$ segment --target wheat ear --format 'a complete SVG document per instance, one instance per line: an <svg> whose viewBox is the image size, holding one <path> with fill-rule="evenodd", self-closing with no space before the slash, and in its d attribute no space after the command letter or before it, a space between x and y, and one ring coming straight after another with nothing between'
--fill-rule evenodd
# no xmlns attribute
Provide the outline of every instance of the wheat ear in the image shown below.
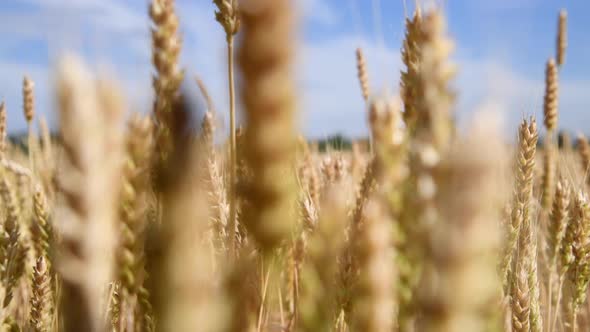
<svg viewBox="0 0 590 332"><path fill-rule="evenodd" d="M556 166L555 150L556 144L554 136L556 131L558 119L558 71L554 59L549 59L547 63L545 73L546 77L545 82L544 109L544 123L547 130L546 145L543 161L542 194L542 207L548 210L552 203L554 187Z"/></svg>
<svg viewBox="0 0 590 332"><path fill-rule="evenodd" d="M530 204L532 192L536 150L536 146L538 141L538 134L535 120L532 117L528 122L525 118L519 127L518 138L518 151L516 159L516 175L515 185L514 202L511 213L511 222L510 229L504 255L501 264L501 272L503 280L504 292L508 293L509 288L513 283L509 280L515 276L516 271L514 268L517 263L515 259L518 248L518 242L522 225L525 220L529 220L530 216Z"/></svg>
<svg viewBox="0 0 590 332"><path fill-rule="evenodd" d="M550 217L550 222L548 232L549 236L548 241L548 253L551 267L555 268L559 257L559 253L561 250L563 240L569 219L570 189L567 181L563 179L556 184L555 196Z"/></svg>
<svg viewBox="0 0 590 332"><path fill-rule="evenodd" d="M404 111L403 115L405 123L409 128L413 128L417 116L416 111L416 107L418 95L417 87L419 75L421 68L421 49L424 38L422 28L422 16L419 7L414 14L413 19L407 18L405 23L406 27L405 38L403 42L402 53L402 60L407 70L401 72L401 93L404 104Z"/></svg>
<svg viewBox="0 0 590 332"><path fill-rule="evenodd" d="M392 316L395 311L395 303L393 297L393 283L395 279L395 269L392 263L394 254L391 244L391 222L380 203L373 201L369 201L363 212L364 223L357 236L356 250L356 256L358 260L358 283L355 288L355 295L353 299L353 325L357 331L387 332L392 330L394 322Z"/></svg>
<svg viewBox="0 0 590 332"><path fill-rule="evenodd" d="M113 85L94 81L89 73L77 58L69 57L62 60L59 67L57 85L60 130L64 152L62 168L57 180L59 198L55 213L56 226L61 236L59 255L56 264L62 278L62 288L61 305L64 313L63 320L65 331L103 331L103 313L98 301L102 298L102 290L112 278L114 265L113 252L115 244L116 184L119 178L122 149L121 135L119 128L124 103Z"/></svg>
<svg viewBox="0 0 590 332"><path fill-rule="evenodd" d="M264 253L268 253L287 237L294 224L289 210L296 200L295 179L289 166L295 152L296 143L295 126L295 102L294 81L291 75L295 35L292 2L287 0L264 1L255 0L247 2L242 11L242 26L243 40L238 55L238 61L242 75L243 83L241 92L247 125L245 133L245 150L246 158L252 172L251 180L243 186L243 190L251 205L242 212L245 225Z"/></svg>
<svg viewBox="0 0 590 332"><path fill-rule="evenodd" d="M322 204L323 209L317 227L312 234L306 249L306 259L301 272L300 283L300 293L298 301L298 322L297 327L302 331L308 332L329 330L332 325L332 320L337 311L336 298L338 292L333 281L338 270L337 259L344 247L344 222L346 218L346 214L342 189L337 184L326 191Z"/></svg>
<svg viewBox="0 0 590 332"><path fill-rule="evenodd" d="M51 276L44 256L39 256L33 269L32 282L31 308L30 315L30 326L33 332L43 332L50 331L51 322L52 318L51 314L53 297L51 287Z"/></svg>
<svg viewBox="0 0 590 332"><path fill-rule="evenodd" d="M565 63L566 51L568 42L567 41L567 10L561 10L559 14L558 23L557 46L556 58L557 60L557 65L561 67Z"/></svg>
<svg viewBox="0 0 590 332"><path fill-rule="evenodd" d="M457 140L441 163L439 171L446 175L439 181L441 194L437 199L440 210L440 221L430 229L430 235L423 242L427 246L422 279L416 291L418 296L421 312L417 323L420 331L480 331L490 324L497 312L488 305L499 300L498 293L500 283L496 273L496 256L500 248L498 221L500 217L497 207L503 203L504 198L501 193L504 186L499 179L504 170L507 157L505 149L501 142L488 140L488 136L498 136L497 128L489 129L490 125L484 117L473 124L470 133L465 137ZM486 154L477 153L483 148L486 150Z"/></svg>
<svg viewBox="0 0 590 332"><path fill-rule="evenodd" d="M119 293L119 312L124 314L120 326L128 326L127 318L132 317L137 321L141 322L141 318L144 313L135 314L136 310L133 305L137 302L137 296L140 288L143 284L144 272L143 242L147 205L147 198L149 190L149 162L151 158L153 129L151 119L136 115L129 121L129 130L127 135L126 148L127 159L123 169L123 182L120 197L121 204L119 209L120 231L119 246L117 252L117 282L120 286ZM132 310L129 314L125 314L128 309Z"/></svg>
<svg viewBox="0 0 590 332"><path fill-rule="evenodd" d="M28 249L25 245L22 236L20 226L21 221L19 219L20 214L14 193L4 174L0 182L0 195L6 208L6 218L3 225L3 243L1 251L2 256L2 272L1 277L6 291L3 306L4 308L8 306L13 298L14 293L18 282L25 271L24 267Z"/></svg>
<svg viewBox="0 0 590 332"><path fill-rule="evenodd" d="M515 332L529 332L530 322L530 290L527 277L528 275L525 267L521 264L517 264L515 275L511 289L511 300L512 322L512 327Z"/></svg>
<svg viewBox="0 0 590 332"><path fill-rule="evenodd" d="M356 51L357 73L358 78L360 85L363 98L366 104L368 103L370 94L369 81L368 74L366 66L366 61L365 57L361 48L357 48Z"/></svg>
<svg viewBox="0 0 590 332"><path fill-rule="evenodd" d="M590 252L590 242L588 238L590 235L590 206L587 198L583 193L579 193L574 202L574 208L572 214L572 219L567 228L565 243L571 247L567 251L571 253L573 259L567 273L572 286L571 299L571 314L569 323L572 331L576 331L577 325L577 315L580 308L586 300L586 294L590 277L590 261L587 256Z"/></svg>
<svg viewBox="0 0 590 332"><path fill-rule="evenodd" d="M155 99L153 112L155 118L156 148L157 152L156 159L157 163L165 163L173 147L170 135L172 117L171 113L173 105L178 97L178 90L184 76L178 65L182 42L178 34L178 18L175 11L175 0L152 0L149 11L153 24L151 31L152 43L152 61L156 72L153 79L153 86L155 94Z"/></svg>
<svg viewBox="0 0 590 332"><path fill-rule="evenodd" d="M52 265L50 260L53 256L52 251L53 229L45 196L40 188L36 188L33 197L33 222L31 226L31 232L32 240L35 251L36 257L44 257L44 264L50 266Z"/></svg>

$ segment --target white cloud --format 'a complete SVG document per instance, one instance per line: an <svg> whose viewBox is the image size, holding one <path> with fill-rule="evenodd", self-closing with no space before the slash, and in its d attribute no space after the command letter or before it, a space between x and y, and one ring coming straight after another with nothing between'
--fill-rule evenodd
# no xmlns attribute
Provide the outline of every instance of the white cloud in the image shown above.
<svg viewBox="0 0 590 332"><path fill-rule="evenodd" d="M307 134L314 137L327 135L339 132L354 136L359 136L367 133L365 105L363 101L357 76L355 50L361 43L366 57L372 91L377 94L385 92L396 92L400 66L399 55L396 51L382 47L368 41L359 42L357 38L344 36L327 42L303 45L302 58L299 64L302 100L301 104L303 128Z"/></svg>
<svg viewBox="0 0 590 332"><path fill-rule="evenodd" d="M337 23L339 19L338 15L335 8L329 5L326 0L299 0L299 1L304 17L313 22L325 25L333 25Z"/></svg>
<svg viewBox="0 0 590 332"><path fill-rule="evenodd" d="M466 115L472 112L479 107L492 105L502 112L507 121L506 134L512 137L516 135L516 129L523 117L535 116L540 128L543 121L543 106L544 84L542 72L534 78L520 73L514 68L491 59L469 59L460 62L460 71L456 81L456 85L459 91L459 102L458 107L460 119L465 119ZM587 91L590 91L590 80L562 80L560 84L559 109L559 128L574 132L583 132L589 129L587 125L590 121L590 114L585 111L588 107Z"/></svg>

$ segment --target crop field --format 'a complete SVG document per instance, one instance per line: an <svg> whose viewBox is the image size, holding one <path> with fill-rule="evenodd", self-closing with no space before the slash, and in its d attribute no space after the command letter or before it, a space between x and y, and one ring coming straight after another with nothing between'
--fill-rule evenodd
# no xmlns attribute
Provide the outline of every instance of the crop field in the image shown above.
<svg viewBox="0 0 590 332"><path fill-rule="evenodd" d="M55 67L54 91L57 125L54 131L36 113L35 83L26 75L22 83L23 114L29 129L23 140L8 139L6 104L0 104L0 331L56 331L338 332L530 332L590 331L590 304L587 299L590 276L590 143L582 134L574 139L559 133L559 74L566 64L567 11L555 12L552 41L556 47L546 62L542 120L523 115L512 143L505 142L493 116L482 114L463 128L457 125L455 113L457 94L453 84L459 64L451 61L456 45L447 28L446 12L437 6L419 6L406 16L400 54L403 68L399 78L399 94L376 93L367 69L371 64L361 47L347 55L356 58L360 99L364 99L369 138L352 140L350 145L332 145L306 139L297 123L301 112L295 72L298 20L293 0L214 0L216 11L208 15L226 35L228 109L220 109L203 81L188 76L179 61L184 41L174 0L150 0L145 15L151 39L153 102L149 111L132 112L118 83L93 70L77 55L64 56ZM206 101L206 111L198 111L181 85L189 81ZM229 119L228 133L216 132L220 112ZM200 115L199 128L192 126L195 113Z"/></svg>

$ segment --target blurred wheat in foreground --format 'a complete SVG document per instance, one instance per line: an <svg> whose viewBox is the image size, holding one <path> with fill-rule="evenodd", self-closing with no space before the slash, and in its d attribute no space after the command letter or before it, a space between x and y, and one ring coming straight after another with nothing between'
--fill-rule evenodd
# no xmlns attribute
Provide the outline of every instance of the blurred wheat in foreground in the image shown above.
<svg viewBox="0 0 590 332"><path fill-rule="evenodd" d="M198 131L189 124L193 110L180 86L185 74L178 61L183 43L173 0L152 0L149 9L155 99L150 115L131 114L112 79L94 75L75 55L64 58L54 73L59 125L58 136L52 136L43 118L39 120L41 135L35 131L35 83L26 76L23 81L23 112L29 128L26 142L16 146L7 140L6 108L0 103L0 325L2 331L142 331L269 332L510 331L590 331L590 304L586 301L590 279L590 212L589 189L590 145L584 136L578 137L576 153L566 136L558 145L559 73L565 63L567 12L559 12L556 57L547 57L543 121L523 118L513 145L503 142L492 114L478 114L465 130L459 130L454 121L456 92L450 87L457 67L449 61L454 48L442 11L417 9L406 21L399 96L374 96L366 69L371 63L359 47L356 51L357 69L370 132L370 139L353 142L352 150L322 149L302 138L297 130L298 99L293 71L297 50L297 23L292 0L215 0L215 18L226 33L231 128L227 141L217 144L215 106L202 79L196 81L208 107ZM241 79L237 90L245 127L235 128L234 65Z"/></svg>

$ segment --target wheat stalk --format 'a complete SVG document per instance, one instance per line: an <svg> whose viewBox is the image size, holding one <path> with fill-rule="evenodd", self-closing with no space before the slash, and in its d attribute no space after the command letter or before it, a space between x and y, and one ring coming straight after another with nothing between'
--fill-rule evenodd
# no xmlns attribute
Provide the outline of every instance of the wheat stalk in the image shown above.
<svg viewBox="0 0 590 332"><path fill-rule="evenodd" d="M235 230L237 226L237 203L236 196L237 170L236 130L235 109L234 65L234 36L239 31L240 21L238 4L238 0L213 0L219 10L215 12L216 19L224 29L226 33L227 49L228 76L230 111L230 167L229 192L229 206L230 214L229 218L230 240L230 251L235 257Z"/></svg>

